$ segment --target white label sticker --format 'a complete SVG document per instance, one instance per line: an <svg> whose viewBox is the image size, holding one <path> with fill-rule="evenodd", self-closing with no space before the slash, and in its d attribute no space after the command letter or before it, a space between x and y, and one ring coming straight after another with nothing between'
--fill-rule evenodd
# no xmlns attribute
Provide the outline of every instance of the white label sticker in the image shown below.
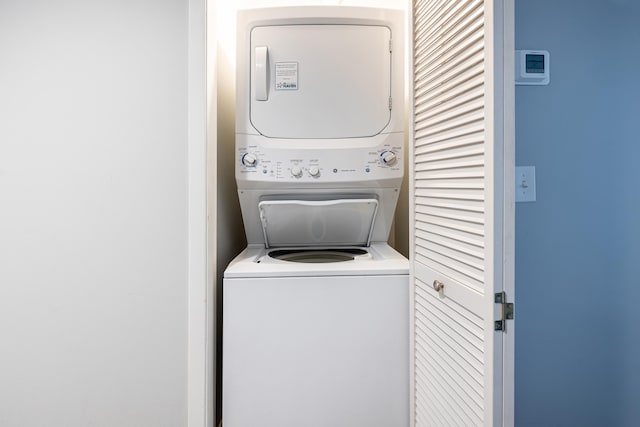
<svg viewBox="0 0 640 427"><path fill-rule="evenodd" d="M275 64L275 90L298 90L298 62L282 62Z"/></svg>

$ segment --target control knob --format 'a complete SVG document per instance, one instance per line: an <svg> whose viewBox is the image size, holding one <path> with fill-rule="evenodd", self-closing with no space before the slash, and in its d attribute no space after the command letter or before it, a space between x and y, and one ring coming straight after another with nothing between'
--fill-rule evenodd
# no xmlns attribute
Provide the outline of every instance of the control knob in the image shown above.
<svg viewBox="0 0 640 427"><path fill-rule="evenodd" d="M258 164L258 159L256 155L252 153L245 153L242 157L242 164L245 166L250 167L254 167Z"/></svg>
<svg viewBox="0 0 640 427"><path fill-rule="evenodd" d="M319 168L316 166L311 166L308 170L310 176L314 177L318 177L320 174Z"/></svg>
<svg viewBox="0 0 640 427"><path fill-rule="evenodd" d="M381 160L384 165L388 165L390 166L396 163L397 159L397 158L396 154L392 151L383 151L380 155Z"/></svg>
<svg viewBox="0 0 640 427"><path fill-rule="evenodd" d="M291 169L291 173L294 177L299 178L302 176L302 169L298 166L293 166Z"/></svg>

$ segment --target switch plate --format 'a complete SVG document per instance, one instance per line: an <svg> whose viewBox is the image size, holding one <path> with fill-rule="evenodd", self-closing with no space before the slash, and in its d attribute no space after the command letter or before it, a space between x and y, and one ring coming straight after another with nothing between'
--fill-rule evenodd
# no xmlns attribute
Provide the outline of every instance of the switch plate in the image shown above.
<svg viewBox="0 0 640 427"><path fill-rule="evenodd" d="M516 166L515 171L515 176L516 180L515 185L515 202L535 202L536 200L535 166Z"/></svg>

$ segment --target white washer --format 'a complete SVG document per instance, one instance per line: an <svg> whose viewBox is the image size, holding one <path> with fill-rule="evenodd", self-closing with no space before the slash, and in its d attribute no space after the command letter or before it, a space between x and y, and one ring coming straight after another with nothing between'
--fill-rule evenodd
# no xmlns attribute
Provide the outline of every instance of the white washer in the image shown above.
<svg viewBox="0 0 640 427"><path fill-rule="evenodd" d="M232 262L225 273L224 287L223 384L223 422L225 427L251 426L270 427L355 427L400 427L409 425L409 331L408 261L387 245L381 244L355 250L366 251L351 261L309 264L272 259L264 247L249 247Z"/></svg>
<svg viewBox="0 0 640 427"><path fill-rule="evenodd" d="M408 425L409 403L408 335L409 299L408 261L385 243L369 244L379 205L374 197L320 200L264 200L258 206L266 245L250 245L226 268L223 295L223 417L225 427L251 426L278 427L364 426L399 427Z"/></svg>
<svg viewBox="0 0 640 427"><path fill-rule="evenodd" d="M248 246L225 270L223 288L223 427L401 427L409 425L409 296L408 261L387 245L403 174L404 131L403 88L403 14L398 11L340 6L271 8L242 11L238 14L236 148L236 178Z"/></svg>

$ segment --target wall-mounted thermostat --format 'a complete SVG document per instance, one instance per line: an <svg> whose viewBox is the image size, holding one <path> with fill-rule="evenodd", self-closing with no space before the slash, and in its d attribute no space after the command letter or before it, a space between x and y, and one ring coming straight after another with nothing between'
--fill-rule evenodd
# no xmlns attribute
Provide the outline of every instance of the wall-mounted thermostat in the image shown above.
<svg viewBox="0 0 640 427"><path fill-rule="evenodd" d="M549 55L549 51L539 50L515 50L515 81L516 85L548 85L550 80Z"/></svg>

